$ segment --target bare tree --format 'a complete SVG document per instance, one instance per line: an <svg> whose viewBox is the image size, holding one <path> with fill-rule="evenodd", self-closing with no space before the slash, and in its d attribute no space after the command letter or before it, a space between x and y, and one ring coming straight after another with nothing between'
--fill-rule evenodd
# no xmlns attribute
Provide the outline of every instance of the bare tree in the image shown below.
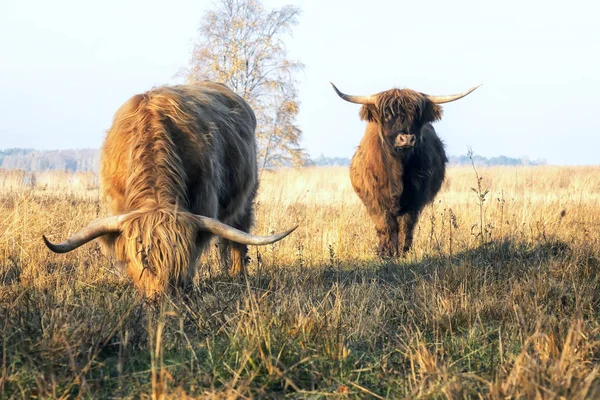
<svg viewBox="0 0 600 400"><path fill-rule="evenodd" d="M293 6L285 6L280 9L268 10L257 0L219 0L214 10L205 13L199 28L200 39L195 44L189 67L182 73L188 82L208 79L223 82L247 100L256 113L258 124L257 132L259 155L259 167L268 168L286 165L302 166L308 158L299 143L302 133L295 121L299 107L296 85L294 74L302 70L304 66L301 62L289 60L283 39L286 35L290 34L297 21L300 10Z"/></svg>

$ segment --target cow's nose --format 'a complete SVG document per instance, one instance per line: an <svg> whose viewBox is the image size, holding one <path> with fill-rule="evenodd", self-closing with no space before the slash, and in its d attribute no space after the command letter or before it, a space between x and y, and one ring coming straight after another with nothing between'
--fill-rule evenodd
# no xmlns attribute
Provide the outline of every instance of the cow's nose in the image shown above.
<svg viewBox="0 0 600 400"><path fill-rule="evenodd" d="M416 141L416 139L414 135L410 134L399 134L396 140L396 146L399 147L411 147L415 145Z"/></svg>

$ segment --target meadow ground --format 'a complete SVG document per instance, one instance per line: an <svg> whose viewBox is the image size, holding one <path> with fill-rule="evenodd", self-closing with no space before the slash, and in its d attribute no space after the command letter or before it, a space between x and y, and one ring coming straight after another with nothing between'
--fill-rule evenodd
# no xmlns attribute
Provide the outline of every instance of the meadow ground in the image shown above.
<svg viewBox="0 0 600 400"><path fill-rule="evenodd" d="M511 398L578 399L600 397L600 167L520 167L478 168L480 183L471 167L453 167L435 203L425 209L417 228L414 247L405 259L383 263L374 256L375 231L351 187L346 168L321 168L263 173L254 233L265 234L300 224L291 236L272 246L250 248L252 259L248 278L231 279L219 273L214 245L199 270L195 286L187 293L172 296L157 305L147 305L94 242L63 256L49 252L41 242L42 233L56 241L81 228L88 220L108 214L98 197L97 180L93 175L41 174L34 177L9 171L0 172L0 398L187 398Z"/></svg>

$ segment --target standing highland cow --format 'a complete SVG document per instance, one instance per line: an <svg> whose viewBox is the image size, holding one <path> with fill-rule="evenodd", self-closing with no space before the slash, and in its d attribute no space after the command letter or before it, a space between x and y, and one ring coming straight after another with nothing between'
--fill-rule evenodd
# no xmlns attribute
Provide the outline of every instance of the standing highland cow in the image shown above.
<svg viewBox="0 0 600 400"><path fill-rule="evenodd" d="M363 105L359 114L361 119L367 121L366 131L358 148L351 161L350 176L354 190L365 205L369 214L374 221L378 239L378 252L381 257L395 257L399 255L399 243L402 247L402 255L410 249L413 239L413 231L423 208L434 199L444 179L447 159L442 141L438 137L431 123L440 119L442 115L440 104L460 99L475 90L478 86L458 95L444 96L431 96L408 89L393 89L369 96L352 96L341 93L332 83L334 90L344 100Z"/></svg>
<svg viewBox="0 0 600 400"><path fill-rule="evenodd" d="M100 176L103 195L109 198L113 216L94 221L63 243L53 245L44 237L45 244L54 252L62 253L70 251L100 236L104 248L126 267L128 274L142 293L151 298L173 287L181 287L193 278L194 266L213 235L220 235L222 258L231 257L231 274L245 273L246 245L265 245L281 240L293 230L267 237L255 236L248 233L253 222L253 206L257 188L257 169L255 131L256 125L255 115L247 103L224 85L211 82L201 82L196 84L160 87L132 97L117 112L102 149Z"/></svg>

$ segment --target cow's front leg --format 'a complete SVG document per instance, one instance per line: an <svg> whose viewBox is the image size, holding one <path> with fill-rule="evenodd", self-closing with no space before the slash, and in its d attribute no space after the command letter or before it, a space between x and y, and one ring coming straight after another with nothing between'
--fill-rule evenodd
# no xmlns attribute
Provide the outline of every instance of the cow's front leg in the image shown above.
<svg viewBox="0 0 600 400"><path fill-rule="evenodd" d="M385 214L374 219L378 238L378 255L382 258L393 258L398 256L398 226L397 219L390 214Z"/></svg>
<svg viewBox="0 0 600 400"><path fill-rule="evenodd" d="M419 215L419 211L412 211L400 217L398 217L398 221L400 233L399 243L402 247L401 255L405 256L412 246L413 241L414 229L418 221Z"/></svg>

